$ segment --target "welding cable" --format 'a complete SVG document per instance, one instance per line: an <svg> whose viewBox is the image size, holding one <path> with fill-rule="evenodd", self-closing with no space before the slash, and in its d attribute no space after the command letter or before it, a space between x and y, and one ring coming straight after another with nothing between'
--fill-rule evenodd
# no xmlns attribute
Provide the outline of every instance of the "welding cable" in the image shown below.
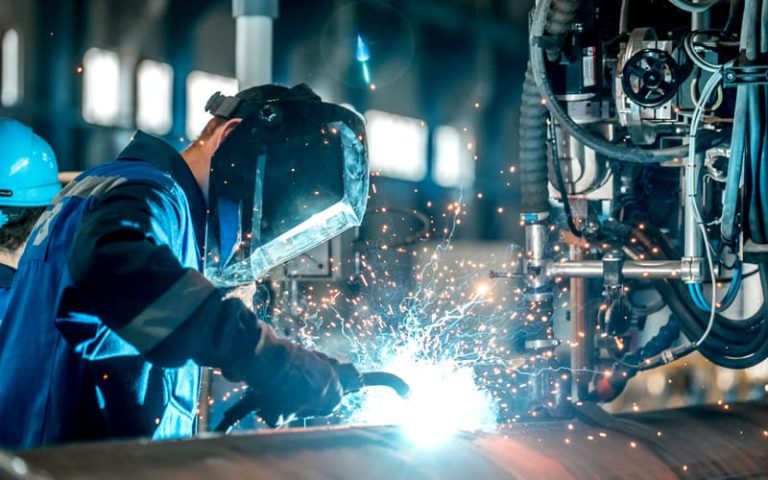
<svg viewBox="0 0 768 480"><path fill-rule="evenodd" d="M717 297L717 287L712 250L702 216L698 206L698 202L694 200L692 204L696 222L705 247L706 257L712 282L711 289L710 316L705 330L699 338L691 342L691 348L698 348L708 337L712 330L716 319L717 309L716 301ZM693 165L693 171L688 173L698 177L700 168L696 164L697 153L696 146L698 131L705 107L713 92L719 85L722 79L722 72L718 71L713 73L707 82L702 92L701 101L696 107L692 116L689 134L689 160L686 165ZM698 285L700 295L701 305L705 306L706 302ZM732 282L730 287L734 286L736 282ZM694 192L695 196L699 192Z"/></svg>
<svg viewBox="0 0 768 480"><path fill-rule="evenodd" d="M749 108L748 115L748 156L751 169L752 188L749 193L749 206L747 211L749 230L749 235L754 242L760 244L768 243L768 232L766 228L764 216L768 211L768 184L767 171L761 163L762 131L763 121L761 117L758 87L751 85L746 88Z"/></svg>
<svg viewBox="0 0 768 480"><path fill-rule="evenodd" d="M752 168L752 187L748 212L749 217L750 235L755 243L763 244L768 243L768 228L765 217L768 213L768 168L765 163L768 159L768 124L766 117L768 106L764 85L748 85L749 121L749 155ZM759 47L759 58L764 58L768 50L768 24L768 0L762 0L759 27L760 38L758 43Z"/></svg>
<svg viewBox="0 0 768 480"><path fill-rule="evenodd" d="M520 178L523 214L532 214L545 217L549 211L547 143L546 109L543 104L530 62L527 66L523 86L520 111L519 140ZM551 16L543 21L547 34L559 36L567 32L576 16L581 0L553 0ZM551 58L558 57L561 45L554 44L547 48L547 53Z"/></svg>
<svg viewBox="0 0 768 480"><path fill-rule="evenodd" d="M562 166L560 160L557 142L556 131L553 120L550 117L547 121L550 139L552 164L557 183L557 187L560 193L567 224L570 231L573 235L579 238L583 237L583 232L576 226L568 197L568 193L562 170Z"/></svg>
<svg viewBox="0 0 768 480"><path fill-rule="evenodd" d="M714 265L711 248L705 248L712 283L711 302L709 310L710 313L706 328L699 338L690 342L689 344L665 350L656 356L645 361L649 368L668 363L688 354L695 350L699 349L709 337L715 324L717 312L716 303L716 279L714 269ZM694 210L696 214L698 226L706 244L708 244L707 234L699 212L695 202L694 205Z"/></svg>
<svg viewBox="0 0 768 480"><path fill-rule="evenodd" d="M541 0L535 8L530 30L530 63L531 73L547 108L558 123L568 134L597 153L613 160L644 164L651 164L686 156L689 148L685 145L676 147L657 149L645 149L634 146L615 144L591 132L575 122L564 109L557 99L548 78L544 53L545 29L549 7L553 0ZM699 143L702 150L713 147L721 142L722 138L716 134L704 134Z"/></svg>
<svg viewBox="0 0 768 480"><path fill-rule="evenodd" d="M699 351L713 363L730 368L746 368L758 363L768 355L768 349L763 348L768 340L768 322L764 321L767 303L763 302L757 313L745 318L733 319L717 314L711 333L704 344L699 347ZM682 282L667 280L655 282L655 287L670 308L680 320L685 334L690 339L701 337L708 319L704 318L697 307L693 306ZM663 258L679 258L680 254L664 234L649 223L644 231L633 230L633 234L646 249L658 247ZM760 265L756 271L760 275L764 298L768 298L768 270L765 265Z"/></svg>
<svg viewBox="0 0 768 480"><path fill-rule="evenodd" d="M695 287L695 284L691 283L687 285L689 295L691 300L698 309L705 311L709 310L703 303L698 291Z"/></svg>
<svg viewBox="0 0 768 480"><path fill-rule="evenodd" d="M730 0L730 3L728 17L724 27L723 28L724 31L729 32L731 31L733 27L737 17L741 0Z"/></svg>
<svg viewBox="0 0 768 480"><path fill-rule="evenodd" d="M742 171L744 166L747 148L749 105L749 87L744 85L737 86L736 101L734 111L734 122L731 135L730 148L730 156L728 165L726 185L723 199L721 237L726 244L734 245L738 239L737 212L739 201L739 193L741 186ZM740 37L740 50L746 53L748 61L756 54L755 39L756 32L752 26L758 19L758 5L756 0L745 0Z"/></svg>
<svg viewBox="0 0 768 480"><path fill-rule="evenodd" d="M548 192L547 141L546 110L543 106L529 65L525 75L521 103L519 133L519 155L520 163L521 207L523 213L544 214L549 213Z"/></svg>
<svg viewBox="0 0 768 480"><path fill-rule="evenodd" d="M763 321L767 312L764 301L758 312L750 317L735 320L718 314L709 336L703 344L699 345L698 349L704 356L715 364L729 368L747 368L755 365L768 357L768 322ZM700 317L699 309L689 303L689 298L681 282L665 280L656 282L656 288L672 311L679 318L686 337L691 338L701 337L706 319ZM650 225L646 231L660 248L665 258L679 258L679 255L666 237ZM763 265L758 267L764 298L768 298L768 268Z"/></svg>
<svg viewBox="0 0 768 480"><path fill-rule="evenodd" d="M717 96L714 103L710 106L705 106L706 110L713 112L722 106L725 97L723 88L720 85L717 89ZM693 78L690 84L690 94L691 100L696 108L699 106L699 101L700 101L698 89L698 82L697 78Z"/></svg>
<svg viewBox="0 0 768 480"><path fill-rule="evenodd" d="M623 392L629 380L639 372L653 368L659 365L659 360L656 360L662 353L668 351L680 335L681 331L680 321L671 313L666 324L662 325L658 333L637 351L628 353L620 357L610 350L610 354L614 362L614 366L609 375L601 375L597 382L595 390L589 394L588 400L594 401L607 402L614 399ZM668 362L681 357L690 352L680 352L676 358L665 357Z"/></svg>
<svg viewBox="0 0 768 480"><path fill-rule="evenodd" d="M727 317L718 315L714 331L728 337L728 341L737 341L738 337L732 337L728 332L732 330L740 332L754 328L763 321L762 313L758 312L752 316L735 320ZM699 315L698 309L691 309L687 301L689 297L682 282L665 281L656 283L656 288L669 305L671 296L676 297L679 301L678 305L685 306L695 318ZM643 245L650 249L654 246L659 247L662 258L668 259L679 258L681 254L661 231L649 224L645 231L654 245ZM642 243L644 236L635 234ZM765 291L765 298L768 298L768 291ZM669 286L668 290L662 286ZM759 267L756 273L760 273ZM680 315L681 320L685 319Z"/></svg>
<svg viewBox="0 0 768 480"><path fill-rule="evenodd" d="M763 54L768 53L768 0L763 0L760 15L760 53Z"/></svg>

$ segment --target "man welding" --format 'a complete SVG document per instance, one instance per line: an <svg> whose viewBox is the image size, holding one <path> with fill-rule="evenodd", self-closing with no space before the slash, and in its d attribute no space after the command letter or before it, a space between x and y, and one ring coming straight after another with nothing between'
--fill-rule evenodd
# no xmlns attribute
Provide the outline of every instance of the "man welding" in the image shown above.
<svg viewBox="0 0 768 480"><path fill-rule="evenodd" d="M33 132L31 128L15 120L0 117L0 323L5 314L12 281L15 275L18 262L27 239L36 221L60 190L58 179L58 164L55 154L47 142Z"/></svg>
<svg viewBox="0 0 768 480"><path fill-rule="evenodd" d="M180 155L163 141L138 132L116 161L88 170L67 186L47 210L33 230L10 295L8 315L0 326L0 447L27 448L63 442L141 436L162 439L189 436L195 432L201 365L219 368L228 380L247 382L257 396L260 416L273 426L289 418L328 415L338 406L342 393L335 360L281 339L237 298L224 299L218 287L252 282L271 268L358 224L366 207L368 183L367 154L363 122L358 113L323 101L307 86L285 87L269 85L247 89L230 98L216 93L205 108L214 115L197 141Z"/></svg>

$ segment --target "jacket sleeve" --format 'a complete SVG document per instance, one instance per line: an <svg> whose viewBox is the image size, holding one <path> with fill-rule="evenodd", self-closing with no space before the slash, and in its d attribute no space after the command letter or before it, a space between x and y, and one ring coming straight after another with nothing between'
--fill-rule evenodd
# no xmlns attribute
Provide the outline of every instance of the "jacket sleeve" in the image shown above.
<svg viewBox="0 0 768 480"><path fill-rule="evenodd" d="M253 355L260 333L256 317L239 299L223 300L219 291L198 271L183 267L171 247L184 227L180 207L171 193L158 186L138 183L127 183L110 190L84 215L76 233L68 264L77 297L112 330L135 347L151 362L167 367L178 366L191 359L202 365L220 368L229 379L239 380Z"/></svg>

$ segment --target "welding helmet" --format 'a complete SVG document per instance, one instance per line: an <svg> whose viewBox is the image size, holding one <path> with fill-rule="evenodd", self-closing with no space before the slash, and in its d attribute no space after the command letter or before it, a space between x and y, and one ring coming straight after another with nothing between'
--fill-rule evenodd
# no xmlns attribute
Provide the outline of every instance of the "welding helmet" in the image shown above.
<svg viewBox="0 0 768 480"><path fill-rule="evenodd" d="M12 119L0 118L0 227L13 220L14 216L19 215L26 208L48 206L61 189L58 179L58 166L56 157L50 145L27 126Z"/></svg>
<svg viewBox="0 0 768 480"><path fill-rule="evenodd" d="M235 286L255 281L275 267L310 250L350 228L360 225L367 203L369 179L364 121L360 115L347 108L323 102L309 87L302 85L291 88L268 85L246 90L232 97L215 93L206 106L206 111L224 119L241 118L242 122L226 137L213 156L210 174L204 272L211 281L220 286Z"/></svg>

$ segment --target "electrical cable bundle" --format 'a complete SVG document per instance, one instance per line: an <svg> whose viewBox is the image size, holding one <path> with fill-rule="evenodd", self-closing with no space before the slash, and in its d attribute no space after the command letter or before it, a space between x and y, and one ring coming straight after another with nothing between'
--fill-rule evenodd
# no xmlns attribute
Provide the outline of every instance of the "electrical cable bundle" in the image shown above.
<svg viewBox="0 0 768 480"><path fill-rule="evenodd" d="M715 306L716 310L720 313L728 309L736 298L741 287L742 281L742 269L740 263L734 270L733 276L726 294L720 302ZM689 284L689 293L695 305L702 311L710 311L712 307L704 295L700 283Z"/></svg>
<svg viewBox="0 0 768 480"><path fill-rule="evenodd" d="M546 186L543 165L545 160L546 128L541 110L543 104L563 131L600 155L615 161L646 165L682 157L688 158L687 169L699 179L701 153L722 142L722 134L709 129L698 133L698 127L713 93L722 94L721 80L725 66L708 62L696 52L696 35L722 36L726 33L692 32L685 40L686 51L700 69L711 74L696 104L687 145L672 148L650 149L610 141L576 123L556 97L547 76L546 59L562 37L562 32L547 28L560 7L567 4L569 10L580 2L573 0L540 0L532 16L530 38L531 58L526 78L526 93L524 97L531 109L535 108L536 132L526 136L521 126L521 160L531 150L532 174L535 163L536 179L542 183L535 188L542 197ZM678 280L659 281L656 285L663 300L668 304L690 343L673 348L668 334L673 328L666 329L663 339L667 345L662 351L658 341L639 356L625 358L641 361L635 365L625 361L624 368L646 369L666 363L696 350L715 363L730 368L748 368L768 357L768 264L758 268L765 301L756 314L744 319L732 319L721 314L736 298L743 284L742 265L737 261L733 266L733 275L727 292L719 305L716 300L715 256L702 216L694 202L694 214L704 243L712 291L706 299L701 283L687 286ZM763 87L748 85L738 87L730 145L731 153L726 180L721 227L723 246L735 252L740 231L738 211L743 164L747 165L746 180L745 233L757 243L768 243L768 226L765 222L768 206L768 100ZM768 53L768 0L745 0L744 15L742 20L741 49L746 52L746 61L756 61L758 49L762 55ZM681 255L657 228L650 226L645 232L649 250L658 245L667 259L680 259ZM669 0L676 6L690 12L703 12L717 4L719 0L705 0L695 3L685 0ZM564 182L557 178L559 190L566 196ZM763 3L762 22L758 2ZM758 23L761 36L758 48ZM568 204L563 203L568 217ZM530 87L535 80L536 91ZM553 158L556 170L560 167ZM735 11L732 1L731 14ZM569 222L569 228L577 231Z"/></svg>
<svg viewBox="0 0 768 480"><path fill-rule="evenodd" d="M544 103L552 116L563 130L581 143L599 154L617 161L645 164L653 164L686 156L688 151L688 145L665 148L649 149L623 144L614 143L584 128L572 119L557 99L548 78L545 59L545 49L543 44L547 43L545 34L552 34L547 29L550 7L554 8L563 1L551 0L541 0L535 8L530 30L530 64L526 75L534 80ZM721 135L707 132L700 138L699 149L704 150L720 143Z"/></svg>
<svg viewBox="0 0 768 480"><path fill-rule="evenodd" d="M766 318L767 309L764 302L756 314L742 319L734 319L715 313L709 335L697 348L704 356L714 363L729 368L746 368L756 365L768 357L768 322ZM675 280L656 281L656 288L664 300L681 323L683 333L690 339L700 339L710 324L710 311L704 312L690 299L688 288L682 282ZM680 258L680 252L674 248L668 238L653 226L648 226L643 232L648 238L647 248L658 247L665 258ZM758 269L764 298L768 298L768 268L762 264ZM637 235L641 240L645 235Z"/></svg>
<svg viewBox="0 0 768 480"><path fill-rule="evenodd" d="M681 323L683 331L691 341L689 349L695 348L714 363L728 368L748 368L768 358L768 302L764 301L757 314L745 319L732 319L719 314L732 304L742 286L742 265L737 261L733 268L734 273L727 292L719 305L715 302L717 282L714 271L713 250L697 203L693 201L693 211L704 246L711 279L711 302L705 298L701 283L693 283L686 287L679 281L658 282L658 290ZM746 176L753 179L751 192L748 192L749 231L755 240L768 240L768 229L765 229L763 212L768 212L768 173L760 160L765 160L768 133L765 129L765 96L760 97L756 86L739 87L734 118L729 165L722 221L724 245L736 252L737 208L741 167L745 155L751 161ZM729 67L733 62L723 65L706 64L692 52L695 32L686 38L686 49L699 67L712 73L694 112L691 123L687 167L692 178L698 178L700 166L697 162L697 132L705 107L720 81L724 67ZM757 0L747 0L743 19L741 43L749 58L753 58L757 43L755 27L759 17ZM680 258L680 254L658 230L649 227L648 232L668 258ZM759 270L764 299L768 299L768 267L760 265ZM763 25L761 46L768 52L768 37L765 33L768 26ZM764 8L768 8L768 1L763 0ZM688 192L696 197L696 192Z"/></svg>

